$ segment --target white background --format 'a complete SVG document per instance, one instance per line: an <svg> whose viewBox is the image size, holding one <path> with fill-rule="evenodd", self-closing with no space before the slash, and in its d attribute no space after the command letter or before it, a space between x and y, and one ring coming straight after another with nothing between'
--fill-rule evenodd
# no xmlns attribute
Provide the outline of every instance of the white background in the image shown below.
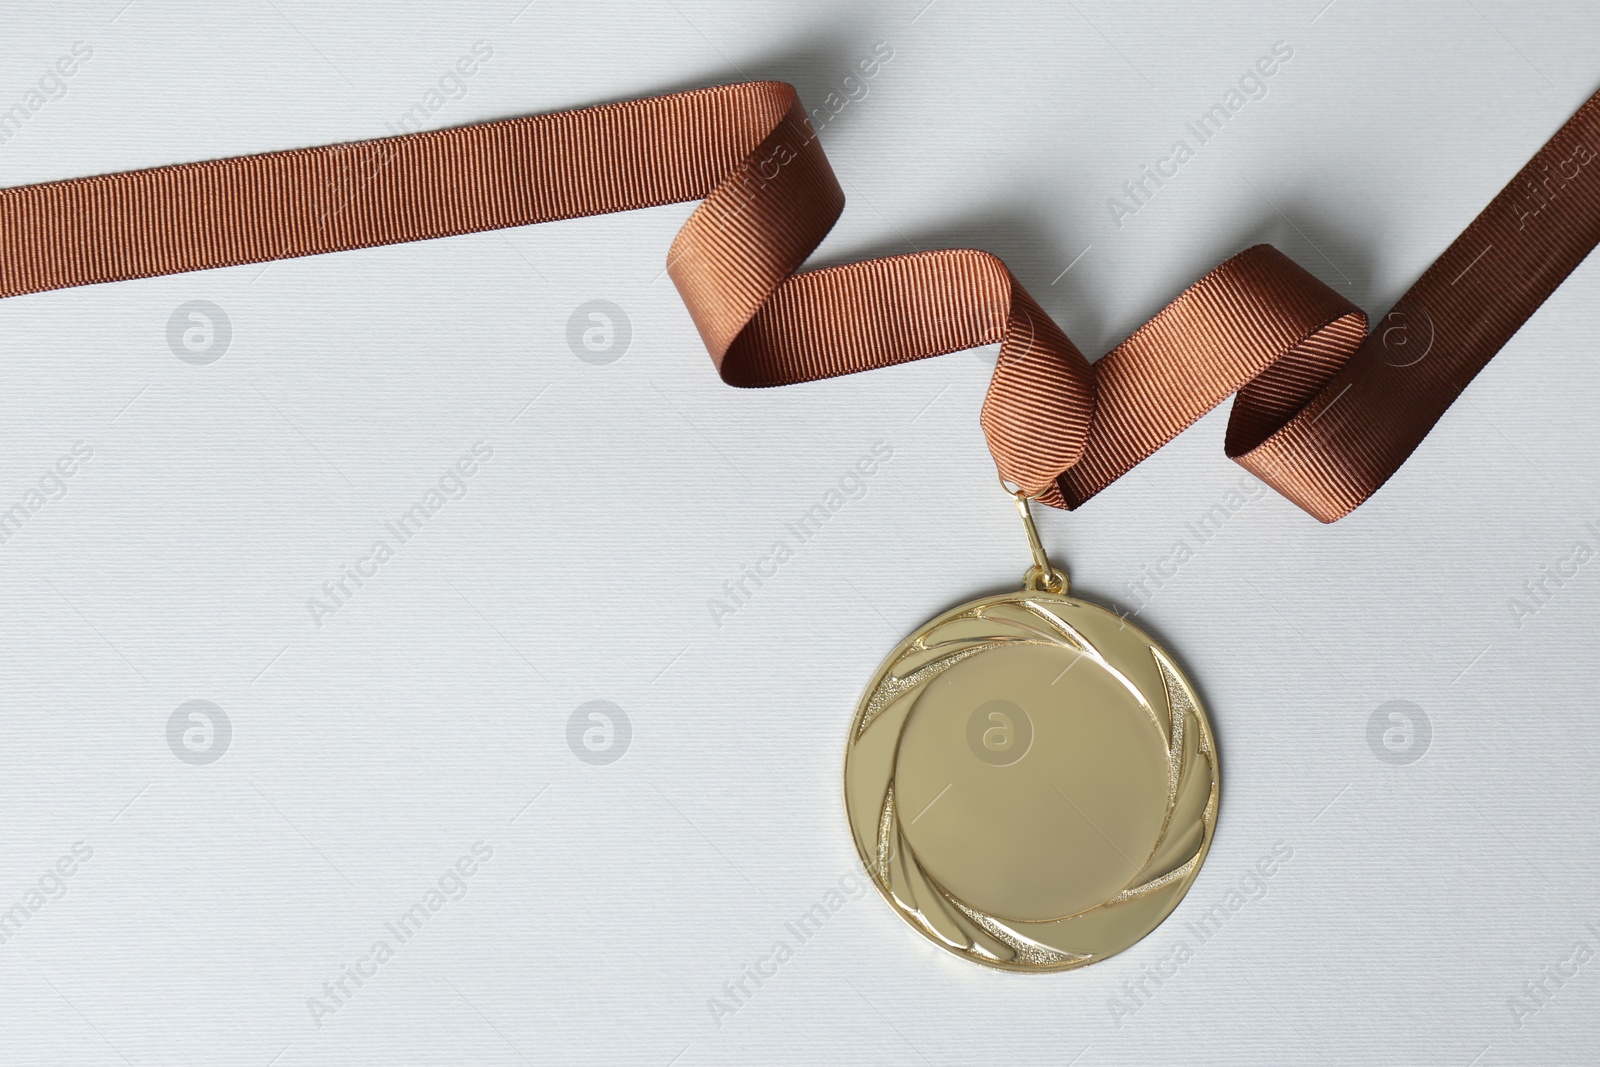
<svg viewBox="0 0 1600 1067"><path fill-rule="evenodd" d="M1519 627L1508 602L1595 532L1600 262L1583 266L1476 381L1396 479L1349 519L1325 528L1270 494L1235 515L1138 615L1197 681L1223 744L1224 809L1209 862L1172 921L1122 957L1068 975L1001 975L942 954L870 896L847 903L803 946L784 927L857 869L838 794L843 735L860 687L903 633L944 607L1016 583L1028 557L975 422L993 350L768 393L720 385L661 265L686 205L543 227L12 299L0 304L0 507L16 502L79 440L95 455L0 551L0 910L24 901L77 841L94 852L0 949L0 1062L21 1064L678 1063L1421 1063L1446 1065L1592 1062L1600 1029L1600 960L1587 962L1531 1016L1511 1003L1582 943L1598 951L1594 658L1600 563L1589 563ZM14 184L381 135L480 40L494 53L431 126L554 110L748 77L790 79L816 108L884 41L894 56L821 131L850 202L818 262L960 244L994 250L1087 353L1104 352L1210 267L1251 242L1270 241L1374 315L1382 313L1599 83L1600 9L1579 0L1156 2L625 3L602 0L217 4L13 4L0 45L0 107L10 106L80 40L94 55L0 150L0 184ZM1081 594L1113 604L1243 477L1222 455L1219 411L1081 511L1041 519ZM495 451L454 501L320 627L306 605L478 440ZM1106 203L1281 40L1295 55L1147 206L1115 227ZM829 525L719 627L707 604L880 439L895 455ZM480 840L494 857L336 1012L313 1021L312 999ZM568 748L568 716L591 699L622 707L633 735L620 761L590 766ZM566 342L569 315L595 298L624 308L633 340L609 366L580 361ZM224 757L196 767L168 748L168 717L190 699L214 702L233 726ZM167 320L190 299L222 307L233 339L209 366L176 359ZM1379 761L1367 720L1393 699L1421 708L1432 744L1408 766ZM1278 841L1294 856L1204 945L1184 927L1238 886ZM707 1003L782 938L796 951L733 1015L715 1021ZM1181 940L1193 955L1131 1012L1114 1008L1127 983L1170 966Z"/></svg>

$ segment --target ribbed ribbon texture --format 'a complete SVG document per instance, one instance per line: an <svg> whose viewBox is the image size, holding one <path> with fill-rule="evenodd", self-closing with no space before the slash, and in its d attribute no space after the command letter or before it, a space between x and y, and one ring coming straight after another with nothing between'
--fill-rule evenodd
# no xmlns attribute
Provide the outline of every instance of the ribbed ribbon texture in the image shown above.
<svg viewBox="0 0 1600 1067"><path fill-rule="evenodd" d="M1269 245L1250 247L1215 268L1104 357L1091 365L996 257L974 249L927 252L796 273L839 216L845 199L791 85L754 82L454 129L0 190L0 296L318 254L703 199L669 249L669 271L725 382L741 387L774 386L847 374L992 343L1001 347L980 420L1001 476L1048 504L1072 509L1096 494L1235 392L1226 453L1309 513L1327 523L1349 513L1387 481L1481 368L1600 240L1600 94L1588 101L1454 242L1370 335L1362 312Z"/></svg>

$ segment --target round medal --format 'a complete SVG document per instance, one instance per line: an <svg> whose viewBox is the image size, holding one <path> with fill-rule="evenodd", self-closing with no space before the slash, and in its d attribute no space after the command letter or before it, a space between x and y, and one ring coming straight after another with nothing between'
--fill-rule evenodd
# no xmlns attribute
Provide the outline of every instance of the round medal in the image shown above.
<svg viewBox="0 0 1600 1067"><path fill-rule="evenodd" d="M1209 723L1190 684L1172 660L1150 637L1111 611L1066 595L1063 575L1058 592L1027 589L971 602L933 619L901 644L881 667L857 707L845 760L845 805L857 849L873 881L893 908L917 930L947 950L988 966L1021 971L1061 971L1101 960L1139 942L1175 909L1197 873L1213 838L1219 795L1216 753Z"/></svg>

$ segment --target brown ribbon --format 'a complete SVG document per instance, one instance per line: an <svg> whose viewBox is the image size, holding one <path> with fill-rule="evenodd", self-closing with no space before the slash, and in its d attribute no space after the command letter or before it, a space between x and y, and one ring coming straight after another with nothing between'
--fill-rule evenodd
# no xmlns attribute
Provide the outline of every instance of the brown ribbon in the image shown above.
<svg viewBox="0 0 1600 1067"><path fill-rule="evenodd" d="M976 250L936 251L795 273L837 219L845 200L791 85L757 82L373 141L289 151L0 190L0 296L302 256L704 199L672 244L668 268L725 382L739 386L774 386L857 372L996 342L1002 347L980 418L1001 476L1056 507L1081 505L1237 390L1226 438L1227 454L1325 523L1351 512L1388 479L1480 369L1600 240L1600 93L1585 104L1430 268L1370 337L1364 313L1270 246L1252 246L1213 270L1092 366L995 256Z"/></svg>

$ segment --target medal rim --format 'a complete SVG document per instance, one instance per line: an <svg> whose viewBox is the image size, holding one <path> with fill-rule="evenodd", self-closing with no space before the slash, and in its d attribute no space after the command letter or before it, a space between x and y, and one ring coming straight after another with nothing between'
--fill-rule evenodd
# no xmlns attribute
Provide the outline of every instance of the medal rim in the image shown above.
<svg viewBox="0 0 1600 1067"><path fill-rule="evenodd" d="M851 717L841 765L840 784L846 827L854 850L870 882L893 914L922 938L955 957L992 969L1014 973L1044 974L1081 969L1124 953L1159 930L1181 906L1207 860L1220 817L1222 776L1220 753L1205 705L1188 676L1169 651L1142 628L1098 602L1060 592L1024 588L979 597L959 604L930 618L903 637L885 657L862 691ZM1085 960L1046 965L985 958L942 942L910 920L874 872L873 859L862 849L852 817L848 773L859 726L871 699L889 675L891 667L908 651L911 645L929 632L980 607L1031 599L1085 606L1120 619L1121 623L1165 656L1188 689L1205 747L1209 750L1212 782L1209 806L1215 809L1208 825L1203 819L1203 834L1193 867L1171 909L1150 929L1127 944Z"/></svg>

